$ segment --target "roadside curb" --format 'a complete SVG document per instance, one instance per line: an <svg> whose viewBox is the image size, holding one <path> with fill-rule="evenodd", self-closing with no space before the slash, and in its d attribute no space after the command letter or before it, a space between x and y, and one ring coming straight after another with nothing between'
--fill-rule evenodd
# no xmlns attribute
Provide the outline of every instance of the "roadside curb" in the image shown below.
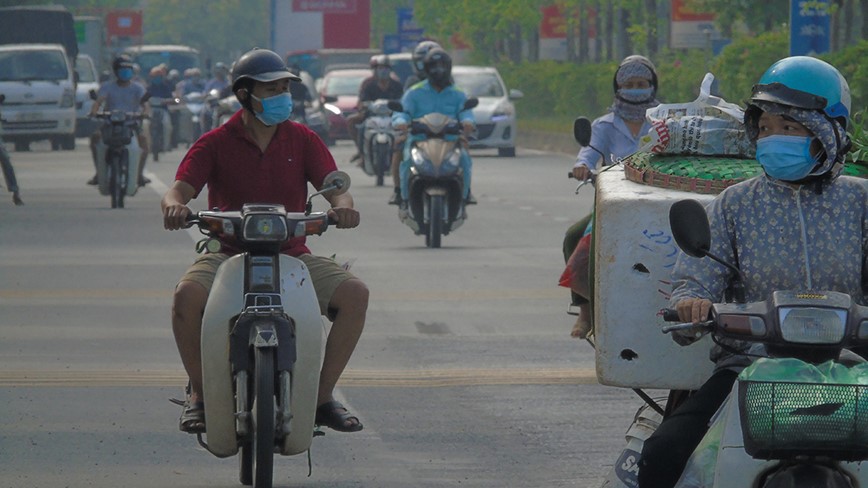
<svg viewBox="0 0 868 488"><path fill-rule="evenodd" d="M578 152L579 147L572 135L567 134L528 130L519 130L516 135L516 146L570 155L575 157Z"/></svg>

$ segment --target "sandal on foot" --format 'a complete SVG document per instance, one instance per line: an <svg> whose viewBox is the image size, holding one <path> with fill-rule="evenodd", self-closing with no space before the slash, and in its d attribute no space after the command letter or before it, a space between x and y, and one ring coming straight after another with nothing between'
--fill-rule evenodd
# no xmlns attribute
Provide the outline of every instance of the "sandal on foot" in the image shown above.
<svg viewBox="0 0 868 488"><path fill-rule="evenodd" d="M196 402L190 402L189 397L184 403L182 413L179 420L179 429L183 432L194 434L205 433L205 418L204 403L200 401Z"/></svg>
<svg viewBox="0 0 868 488"><path fill-rule="evenodd" d="M350 414L346 408L339 401L331 401L318 406L316 410L315 424L319 426L325 426L340 432L356 432L362 430L363 426L357 417Z"/></svg>

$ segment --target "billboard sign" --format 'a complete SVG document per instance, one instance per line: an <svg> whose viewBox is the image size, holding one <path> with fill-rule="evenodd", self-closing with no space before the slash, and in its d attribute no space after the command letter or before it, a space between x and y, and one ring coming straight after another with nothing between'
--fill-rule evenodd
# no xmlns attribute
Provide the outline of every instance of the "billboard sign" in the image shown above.
<svg viewBox="0 0 868 488"><path fill-rule="evenodd" d="M830 0L791 0L790 11L790 23L791 27L790 38L790 55L816 55L830 51L830 17L829 13L830 5Z"/></svg>
<svg viewBox="0 0 868 488"><path fill-rule="evenodd" d="M670 47L676 49L699 48L710 48L722 37L714 25L715 14L711 12L698 12L688 7L685 0L672 0L672 9L670 35Z"/></svg>

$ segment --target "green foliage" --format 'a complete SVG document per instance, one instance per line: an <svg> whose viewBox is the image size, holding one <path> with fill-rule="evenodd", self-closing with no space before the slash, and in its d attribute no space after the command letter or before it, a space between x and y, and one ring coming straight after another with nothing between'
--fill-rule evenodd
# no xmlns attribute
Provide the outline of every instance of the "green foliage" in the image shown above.
<svg viewBox="0 0 868 488"><path fill-rule="evenodd" d="M851 123L849 129L851 140L853 147L847 156L848 161L855 162L855 161L868 162L868 127L866 127L866 113L864 109L855 113L851 118Z"/></svg>
<svg viewBox="0 0 868 488"><path fill-rule="evenodd" d="M755 37L744 37L727 46L714 60L711 70L720 81L720 88L723 98L734 103L739 103L747 99L750 95L752 86L757 82L766 69L776 61L789 55L788 33L783 31L765 33Z"/></svg>
<svg viewBox="0 0 868 488"><path fill-rule="evenodd" d="M525 92L525 97L516 102L519 119L525 116L541 118L550 117L571 119L582 114L592 119L603 113L612 101L612 78L617 65L613 63L598 65L580 65L550 61L542 61L536 63L502 64L497 66L509 88L517 88Z"/></svg>

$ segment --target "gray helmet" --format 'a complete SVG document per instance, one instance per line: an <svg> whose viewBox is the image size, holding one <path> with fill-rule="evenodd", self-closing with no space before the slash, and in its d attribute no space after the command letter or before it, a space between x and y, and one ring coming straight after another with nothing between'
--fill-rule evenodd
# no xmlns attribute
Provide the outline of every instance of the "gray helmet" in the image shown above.
<svg viewBox="0 0 868 488"><path fill-rule="evenodd" d="M424 60L429 51L436 48L441 49L441 46L437 43L433 41L421 41L414 49L412 55L412 66L417 75L417 76L424 77Z"/></svg>
<svg viewBox="0 0 868 488"><path fill-rule="evenodd" d="M239 87L239 82L246 79L262 82L269 82L284 79L289 79L293 81L301 81L301 78L292 74L281 57L275 52L265 49L254 48L241 56L234 64L232 70L232 88L235 92Z"/></svg>

